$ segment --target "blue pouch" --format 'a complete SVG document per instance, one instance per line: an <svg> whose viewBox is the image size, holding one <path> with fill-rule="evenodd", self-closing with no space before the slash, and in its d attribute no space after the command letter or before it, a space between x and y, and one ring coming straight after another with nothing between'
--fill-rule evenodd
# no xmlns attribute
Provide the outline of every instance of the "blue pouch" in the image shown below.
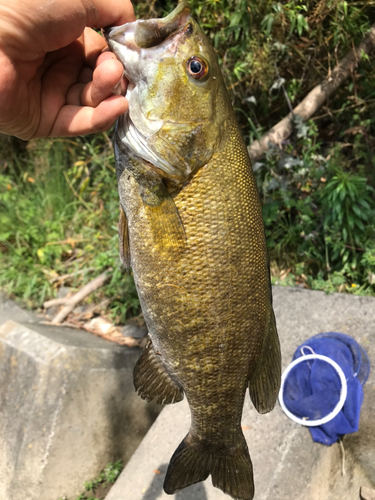
<svg viewBox="0 0 375 500"><path fill-rule="evenodd" d="M329 358L337 363L344 373L347 384L347 396L343 407L333 419L321 425L309 427L313 440L326 445L330 445L336 442L343 435L358 431L360 412L363 400L363 386L368 378L370 370L370 363L366 351L351 337L342 333L328 332L312 337L298 347L294 355L293 360L312 352ZM319 420L333 411L340 399L341 383L339 375L333 366L323 360L315 359L300 363L292 368L284 382L283 393L284 404L289 411L297 417L309 420Z"/></svg>

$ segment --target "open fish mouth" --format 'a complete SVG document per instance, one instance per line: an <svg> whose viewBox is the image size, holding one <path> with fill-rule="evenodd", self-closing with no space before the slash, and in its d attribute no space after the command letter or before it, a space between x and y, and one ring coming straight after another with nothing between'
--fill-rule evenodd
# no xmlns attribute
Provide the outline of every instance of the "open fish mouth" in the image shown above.
<svg viewBox="0 0 375 500"><path fill-rule="evenodd" d="M140 20L120 26L106 28L102 30L105 37L111 49L116 42L133 49L140 48L138 49L154 47L161 43L173 33L177 31L186 24L190 15L190 8L187 0L182 0L177 6L171 14L164 18L160 19Z"/></svg>
<svg viewBox="0 0 375 500"><path fill-rule="evenodd" d="M187 0L182 0L177 6L171 14L164 18L160 19L140 20L120 26L104 28L102 31L110 48L124 65L125 74L132 83L132 76L129 71L129 67L139 61L140 50L156 47L162 43L173 34L181 30L188 22L190 15L190 7Z"/></svg>

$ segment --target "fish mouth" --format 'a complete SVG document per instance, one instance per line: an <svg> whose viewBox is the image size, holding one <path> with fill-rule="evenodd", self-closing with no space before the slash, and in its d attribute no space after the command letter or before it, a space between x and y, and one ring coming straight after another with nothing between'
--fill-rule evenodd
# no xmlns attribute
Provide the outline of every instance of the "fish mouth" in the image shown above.
<svg viewBox="0 0 375 500"><path fill-rule="evenodd" d="M172 12L164 18L160 19L140 20L120 26L110 27L101 30L111 50L115 52L116 44L118 43L132 50L137 50L151 48L161 44L171 35L179 31L187 22L190 16L190 7L187 0L182 0Z"/></svg>

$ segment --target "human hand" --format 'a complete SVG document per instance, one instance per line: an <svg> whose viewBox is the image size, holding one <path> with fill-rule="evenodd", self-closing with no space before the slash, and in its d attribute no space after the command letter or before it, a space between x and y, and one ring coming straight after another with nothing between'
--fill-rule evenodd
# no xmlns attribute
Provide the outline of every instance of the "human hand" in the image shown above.
<svg viewBox="0 0 375 500"><path fill-rule="evenodd" d="M103 52L107 46L104 38L92 29L132 22L135 18L131 0L0 0L0 132L27 140L36 137L81 135L106 130L128 109L127 100L121 95L113 95L119 87L124 92L126 84L122 77L124 68L111 52Z"/></svg>

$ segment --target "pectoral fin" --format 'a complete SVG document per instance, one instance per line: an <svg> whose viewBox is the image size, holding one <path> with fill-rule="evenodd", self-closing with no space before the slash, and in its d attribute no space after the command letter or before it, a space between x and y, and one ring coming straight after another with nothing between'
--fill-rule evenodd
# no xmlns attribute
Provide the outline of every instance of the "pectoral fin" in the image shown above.
<svg viewBox="0 0 375 500"><path fill-rule="evenodd" d="M120 206L119 229L119 250L121 263L124 265L127 270L130 268L130 249L129 242L128 223L126 215L121 205Z"/></svg>
<svg viewBox="0 0 375 500"><path fill-rule="evenodd" d="M145 212L150 223L155 247L162 256L169 260L177 260L181 257L186 245L186 238L183 224L180 217L178 210L172 198L163 184L159 184L150 188L141 188L141 194L144 204Z"/></svg>
<svg viewBox="0 0 375 500"><path fill-rule="evenodd" d="M271 316L268 330L262 354L259 360L255 370L249 381L249 391L252 402L259 413L266 413L272 410L275 405L278 395L280 387L281 373L281 358L279 342L273 310L271 309Z"/></svg>

